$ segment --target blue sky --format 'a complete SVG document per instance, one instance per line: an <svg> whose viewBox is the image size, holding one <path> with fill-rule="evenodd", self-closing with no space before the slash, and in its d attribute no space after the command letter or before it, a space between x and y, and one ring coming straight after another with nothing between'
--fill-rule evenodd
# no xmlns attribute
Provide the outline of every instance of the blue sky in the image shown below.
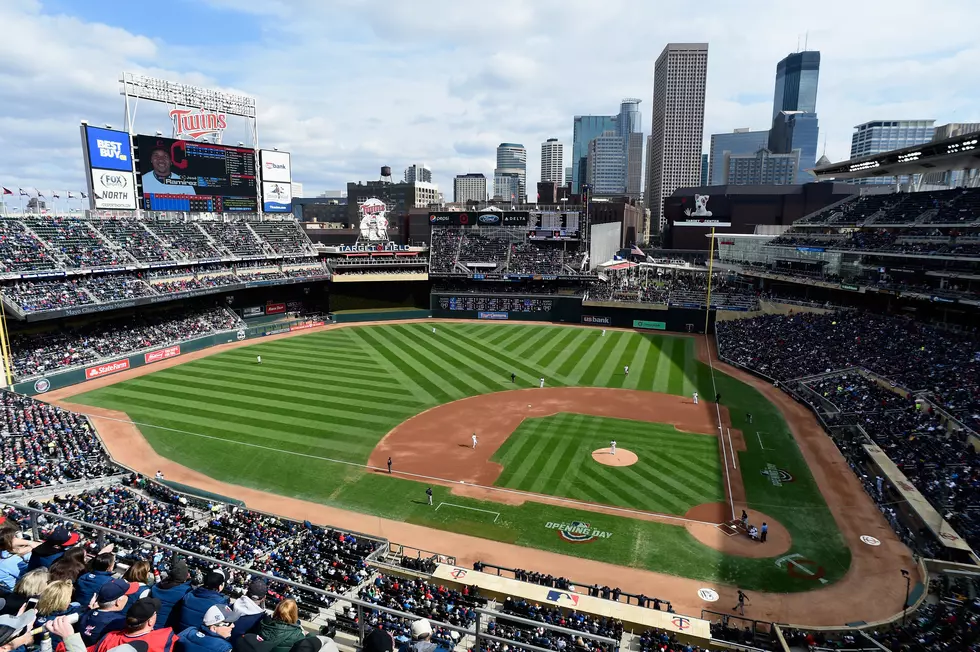
<svg viewBox="0 0 980 652"><path fill-rule="evenodd" d="M528 187L538 179L541 143L552 136L564 141L568 165L573 115L615 113L623 97L640 97L645 131L649 131L654 61L667 41L707 41L710 45L704 138L739 127L768 128L775 66L807 32L809 47L823 53L817 108L829 158L847 159L853 125L875 119L934 119L938 122L980 122L980 46L975 36L980 6L975 0L935 0L926 7L910 0L798 3L769 0L704 0L694 5L648 0L497 0L491 4L465 0L418 0L386 4L361 0L174 0L164 3L111 0L0 0L0 186L66 190L84 187L78 124L81 119L122 126L123 107L116 80L123 70L250 94L258 100L260 144L292 152L293 173L308 195L343 187L347 181L375 179L382 164L400 171L414 161L428 164L449 200L455 173L492 172L496 144L521 141L528 149ZM142 132L169 131L164 107L143 103L135 123ZM243 125L234 122L225 142L244 138Z"/></svg>

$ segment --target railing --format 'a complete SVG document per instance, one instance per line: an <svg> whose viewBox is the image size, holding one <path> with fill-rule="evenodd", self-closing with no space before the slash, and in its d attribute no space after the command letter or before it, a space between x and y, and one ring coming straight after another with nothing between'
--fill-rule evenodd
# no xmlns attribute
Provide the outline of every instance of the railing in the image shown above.
<svg viewBox="0 0 980 652"><path fill-rule="evenodd" d="M451 565L457 565L455 556L448 555L417 548L394 542L388 542L388 552L399 556L420 559L424 558L439 563Z"/></svg>

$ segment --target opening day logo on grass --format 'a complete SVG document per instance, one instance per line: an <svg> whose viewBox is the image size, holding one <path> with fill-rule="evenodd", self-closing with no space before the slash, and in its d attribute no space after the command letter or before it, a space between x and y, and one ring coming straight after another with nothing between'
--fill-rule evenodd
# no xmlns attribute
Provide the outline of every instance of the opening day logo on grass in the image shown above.
<svg viewBox="0 0 980 652"><path fill-rule="evenodd" d="M548 522L544 525L548 529L552 529L557 530L560 537L564 540L573 543L588 543L598 539L609 539L614 533L591 528L591 524L583 522L574 521L570 523Z"/></svg>
<svg viewBox="0 0 980 652"><path fill-rule="evenodd" d="M794 481L793 476L788 472L786 470L777 468L774 464L768 463L765 469L760 472L769 478L773 486L779 487L786 483L790 483Z"/></svg>

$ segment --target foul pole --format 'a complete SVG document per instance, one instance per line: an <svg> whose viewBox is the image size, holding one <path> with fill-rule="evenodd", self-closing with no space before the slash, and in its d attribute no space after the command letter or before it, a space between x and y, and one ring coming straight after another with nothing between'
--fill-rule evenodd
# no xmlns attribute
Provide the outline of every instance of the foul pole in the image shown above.
<svg viewBox="0 0 980 652"><path fill-rule="evenodd" d="M715 237L715 227L712 225L710 233L708 271L707 288L705 310L705 323L704 332L707 336L709 326L710 316L710 307L712 280L713 262L713 256Z"/></svg>

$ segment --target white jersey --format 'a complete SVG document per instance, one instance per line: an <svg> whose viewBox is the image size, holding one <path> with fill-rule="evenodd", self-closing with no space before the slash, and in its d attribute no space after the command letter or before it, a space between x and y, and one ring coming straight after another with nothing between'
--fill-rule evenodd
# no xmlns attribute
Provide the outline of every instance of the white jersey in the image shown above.
<svg viewBox="0 0 980 652"><path fill-rule="evenodd" d="M544 378L540 378L539 383L539 387L542 388L543 388L545 383L545 379Z"/></svg>

